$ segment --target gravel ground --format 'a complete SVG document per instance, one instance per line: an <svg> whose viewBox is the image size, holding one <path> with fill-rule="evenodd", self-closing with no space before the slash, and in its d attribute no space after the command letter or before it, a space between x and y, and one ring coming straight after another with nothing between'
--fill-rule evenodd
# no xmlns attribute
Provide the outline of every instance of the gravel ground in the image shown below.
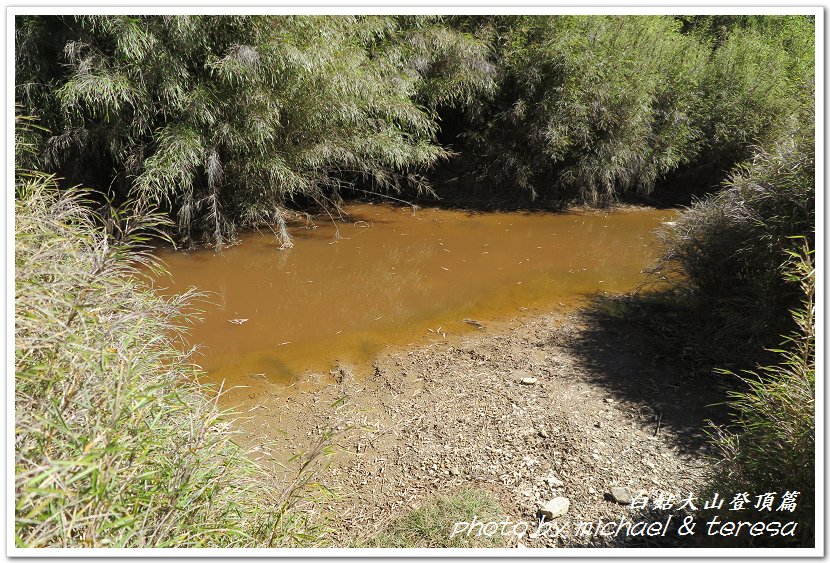
<svg viewBox="0 0 830 563"><path fill-rule="evenodd" d="M392 519L416 507L436 494L447 494L465 487L486 488L496 494L512 521L538 522L539 507L556 497L566 497L570 503L568 512L555 520L572 531L577 522L632 518L632 509L612 501L611 487L625 487L634 495L644 493L654 498L660 490L684 496L702 491L710 471L703 431L706 420L721 415L710 405L723 399L722 392L688 377L685 369L651 353L639 327L610 315L561 312L517 319L463 336L444 338L411 349L389 351L376 360L369 375L355 376L347 365L325 375L316 374L290 390L252 398L245 432L252 436L268 436L274 443L261 451L283 462L294 446L314 442L328 427L340 430L334 441L338 451L320 478L341 497L332 506L335 544L346 545L377 533ZM578 537L568 532L560 537L509 537L508 544L520 547L670 545L673 539L624 540L620 538ZM639 517L665 521L666 512Z"/></svg>

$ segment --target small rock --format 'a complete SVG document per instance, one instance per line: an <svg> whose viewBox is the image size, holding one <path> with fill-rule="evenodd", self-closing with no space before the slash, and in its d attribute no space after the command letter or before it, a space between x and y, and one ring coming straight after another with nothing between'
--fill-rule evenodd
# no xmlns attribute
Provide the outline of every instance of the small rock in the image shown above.
<svg viewBox="0 0 830 563"><path fill-rule="evenodd" d="M589 487L588 490L589 494L596 494L597 490L592 487Z"/></svg>
<svg viewBox="0 0 830 563"><path fill-rule="evenodd" d="M560 487L564 485L564 482L552 475L549 475L545 480L549 486L554 487Z"/></svg>
<svg viewBox="0 0 830 563"><path fill-rule="evenodd" d="M624 487L612 487L610 490L610 495L616 503L624 505L630 504L632 500L632 496L628 488Z"/></svg>
<svg viewBox="0 0 830 563"><path fill-rule="evenodd" d="M615 402L616 401L612 398L606 398L605 401L606 403L611 404Z"/></svg>
<svg viewBox="0 0 830 563"><path fill-rule="evenodd" d="M549 438L549 434L544 428L540 428L538 432L538 435L543 438Z"/></svg>
<svg viewBox="0 0 830 563"><path fill-rule="evenodd" d="M525 377L521 379L521 383L524 385L533 385L537 383L537 378L533 377Z"/></svg>
<svg viewBox="0 0 830 563"><path fill-rule="evenodd" d="M570 506L570 501L565 497L555 497L540 507L539 512L545 519L550 520L566 514Z"/></svg>
<svg viewBox="0 0 830 563"><path fill-rule="evenodd" d="M595 427L601 429L603 425L602 422L603 421L599 421L595 423Z"/></svg>
<svg viewBox="0 0 830 563"><path fill-rule="evenodd" d="M456 467L452 467L451 469L450 467L449 473L453 476L457 476L461 473L460 472Z"/></svg>
<svg viewBox="0 0 830 563"><path fill-rule="evenodd" d="M517 542L516 548L522 549L527 547L522 543L523 542L519 542L521 541Z"/></svg>

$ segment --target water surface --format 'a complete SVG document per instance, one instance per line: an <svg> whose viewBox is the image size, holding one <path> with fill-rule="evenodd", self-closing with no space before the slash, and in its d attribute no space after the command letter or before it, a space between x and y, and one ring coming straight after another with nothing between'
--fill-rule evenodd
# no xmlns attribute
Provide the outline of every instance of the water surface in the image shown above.
<svg viewBox="0 0 830 563"><path fill-rule="evenodd" d="M216 253L210 250L160 252L172 275L156 282L167 294L193 286L212 293L203 320L191 333L191 343L203 346L197 360L213 383L262 387L265 382L289 384L309 370L327 374L336 364L347 364L364 371L381 349L478 329L466 320L488 324L530 309L550 309L577 301L597 292L630 291L645 279L642 272L659 253L654 232L661 222L672 219L672 211L640 209L606 213L501 213L471 214L455 211L357 204L346 207L350 218L334 223L325 216L313 226L293 226L294 248L282 250L271 232L243 234L240 244Z"/></svg>

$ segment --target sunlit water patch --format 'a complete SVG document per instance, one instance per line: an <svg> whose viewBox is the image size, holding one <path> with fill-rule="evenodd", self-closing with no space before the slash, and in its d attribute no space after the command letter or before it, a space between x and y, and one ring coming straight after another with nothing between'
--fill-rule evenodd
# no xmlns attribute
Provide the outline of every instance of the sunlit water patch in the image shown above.
<svg viewBox="0 0 830 563"><path fill-rule="evenodd" d="M327 217L312 226L293 227L294 248L282 250L271 232L243 234L240 244L216 253L210 250L160 252L172 275L155 281L164 293L181 291L191 286L210 293L203 321L192 330L190 343L201 346L197 360L211 382L260 388L267 383L289 384L309 370L326 374L339 363L364 370L384 347L410 344L471 331L530 309L551 309L563 304L571 305L594 293L632 290L645 279L642 270L652 263L659 252L654 231L674 215L673 211L641 209L603 213L499 213L471 214L455 211L357 204L348 206L349 220L333 223Z"/></svg>

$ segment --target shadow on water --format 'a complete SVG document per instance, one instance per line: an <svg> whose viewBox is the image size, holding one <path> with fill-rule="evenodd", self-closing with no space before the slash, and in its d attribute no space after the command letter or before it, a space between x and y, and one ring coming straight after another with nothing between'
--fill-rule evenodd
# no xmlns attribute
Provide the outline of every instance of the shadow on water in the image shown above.
<svg viewBox="0 0 830 563"><path fill-rule="evenodd" d="M404 192L401 197L410 201L431 207L477 211L540 211L555 212L567 210L571 205L582 202L578 191L561 186L557 187L554 177L539 183L534 191L509 181L494 183L480 176L481 164L473 153L457 155L435 166L428 174L432 187L432 193ZM617 203L647 206L660 209L675 209L691 205L695 200L717 191L735 163L731 160L723 161L709 157L685 165L658 178L653 188L646 193L634 189L616 194ZM609 209L615 206L608 202Z"/></svg>

